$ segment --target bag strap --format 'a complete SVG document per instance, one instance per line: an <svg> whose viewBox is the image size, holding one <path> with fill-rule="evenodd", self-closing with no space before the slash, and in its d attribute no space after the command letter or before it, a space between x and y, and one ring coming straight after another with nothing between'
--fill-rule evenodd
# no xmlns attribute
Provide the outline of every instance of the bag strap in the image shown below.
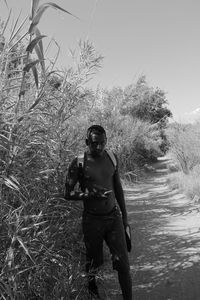
<svg viewBox="0 0 200 300"><path fill-rule="evenodd" d="M111 160L115 169L117 168L117 162L116 158L114 154L111 150L106 149L106 152Z"/></svg>
<svg viewBox="0 0 200 300"><path fill-rule="evenodd" d="M84 192L85 191L84 182L83 178L84 176L83 172L84 166L85 153L83 153L79 155L78 154L77 159L78 174L79 188L80 190Z"/></svg>

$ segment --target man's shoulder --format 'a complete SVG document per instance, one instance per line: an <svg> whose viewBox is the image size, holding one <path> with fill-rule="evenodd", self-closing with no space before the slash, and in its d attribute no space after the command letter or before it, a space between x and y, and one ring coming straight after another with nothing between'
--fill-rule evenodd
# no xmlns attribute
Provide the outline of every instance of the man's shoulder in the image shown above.
<svg viewBox="0 0 200 300"><path fill-rule="evenodd" d="M117 158L116 154L111 150L109 149L105 149L105 151L112 162L115 169L117 168L118 161Z"/></svg>
<svg viewBox="0 0 200 300"><path fill-rule="evenodd" d="M72 168L76 168L74 167L78 166L78 158L76 155L71 161L69 164L69 168L71 169Z"/></svg>

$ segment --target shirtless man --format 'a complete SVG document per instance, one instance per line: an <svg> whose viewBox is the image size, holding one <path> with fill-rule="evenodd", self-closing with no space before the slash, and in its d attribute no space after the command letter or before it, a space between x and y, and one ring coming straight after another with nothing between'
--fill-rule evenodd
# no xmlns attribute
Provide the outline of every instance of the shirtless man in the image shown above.
<svg viewBox="0 0 200 300"><path fill-rule="evenodd" d="M115 167L113 162L105 148L107 140L105 130L100 125L92 125L87 132L86 144L88 149L84 154L84 160L83 167L79 166L78 159L74 159L69 168L66 180L65 198L69 200L83 200L83 204L84 208L83 213L82 223L84 238L86 249L86 271L88 274L88 289L90 294L98 298L99 296L95 278L95 273L100 265L103 263L103 241L105 241L109 248L112 256L113 269L117 270L120 284L124 300L132 300L132 286L128 256L124 230L128 224L124 195L118 171L118 163ZM74 187L78 181L81 186L81 192L74 192ZM117 159L115 155L116 163Z"/></svg>

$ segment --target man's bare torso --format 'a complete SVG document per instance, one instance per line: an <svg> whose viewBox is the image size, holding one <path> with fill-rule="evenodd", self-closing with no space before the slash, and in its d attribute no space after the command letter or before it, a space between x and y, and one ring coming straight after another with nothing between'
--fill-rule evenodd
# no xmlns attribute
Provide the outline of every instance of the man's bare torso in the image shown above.
<svg viewBox="0 0 200 300"><path fill-rule="evenodd" d="M102 156L96 158L92 157L89 153L85 153L84 168L83 172L84 182L85 187L89 192L95 189L104 189L104 191L112 191L108 195L108 197L104 199L96 199L84 200L84 208L85 210L95 214L105 214L111 211L115 205L115 198L113 184L113 179L115 168L111 160L105 150Z"/></svg>

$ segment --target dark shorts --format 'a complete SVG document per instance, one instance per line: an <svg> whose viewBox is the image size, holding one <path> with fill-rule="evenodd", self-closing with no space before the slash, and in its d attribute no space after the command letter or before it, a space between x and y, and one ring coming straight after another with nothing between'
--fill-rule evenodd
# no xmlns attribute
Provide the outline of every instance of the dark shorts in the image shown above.
<svg viewBox="0 0 200 300"><path fill-rule="evenodd" d="M84 238L86 249L86 270L94 269L98 267L103 264L103 241L105 241L109 248L112 256L113 268L119 271L124 272L129 272L129 264L128 255L125 237L124 228L121 215L118 208L115 208L111 213L105 216L98 216L90 214L86 212L83 213L83 218L82 222Z"/></svg>

